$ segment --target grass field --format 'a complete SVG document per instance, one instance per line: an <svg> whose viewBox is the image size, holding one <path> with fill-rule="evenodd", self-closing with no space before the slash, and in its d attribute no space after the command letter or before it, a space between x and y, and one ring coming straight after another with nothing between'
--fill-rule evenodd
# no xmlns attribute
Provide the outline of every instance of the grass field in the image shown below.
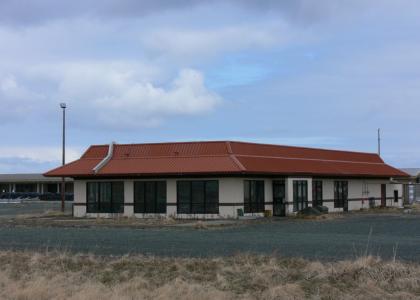
<svg viewBox="0 0 420 300"><path fill-rule="evenodd" d="M2 251L0 255L0 299L38 300L42 299L239 299L420 299L420 265L415 263L405 263L391 260L385 261L372 257L363 257L353 260L330 262L311 261L297 258L284 258L271 256L244 255L219 258L168 258L145 256L128 256L118 257L48 253Z"/></svg>
<svg viewBox="0 0 420 300"><path fill-rule="evenodd" d="M308 299L420 299L420 236L419 232L420 220L419 215L390 214L382 212L376 214L368 213L338 215L318 220L285 218L252 221L213 226L209 226L200 221L190 224L184 221L167 220L99 219L75 219L57 212L57 204L34 203L2 206L0 210L0 299L32 300L61 299Z"/></svg>

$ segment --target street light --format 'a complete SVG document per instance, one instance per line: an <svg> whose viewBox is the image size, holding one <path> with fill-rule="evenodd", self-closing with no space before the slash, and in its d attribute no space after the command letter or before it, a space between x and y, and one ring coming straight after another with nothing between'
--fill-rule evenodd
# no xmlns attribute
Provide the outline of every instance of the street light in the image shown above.
<svg viewBox="0 0 420 300"><path fill-rule="evenodd" d="M66 103L60 103L60 109L61 107L63 113L62 122L62 165L65 165L65 115ZM64 214L65 206L65 177L62 177L61 188L61 210Z"/></svg>

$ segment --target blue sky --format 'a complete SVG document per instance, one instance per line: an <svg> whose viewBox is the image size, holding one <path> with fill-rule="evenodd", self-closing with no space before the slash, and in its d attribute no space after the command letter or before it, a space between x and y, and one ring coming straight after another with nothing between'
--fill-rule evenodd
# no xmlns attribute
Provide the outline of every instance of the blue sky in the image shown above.
<svg viewBox="0 0 420 300"><path fill-rule="evenodd" d="M420 5L418 1L365 0L345 1L320 0L266 1L239 0L221 1L178 1L90 0L56 1L52 0L20 1L2 0L0 4L0 130L2 137L0 148L0 173L41 172L60 164L60 101L68 104L67 160L74 160L91 144L112 142L123 143L198 140L240 140L372 152L376 152L376 131L379 126L383 133L382 155L385 161L399 167L420 167L420 34Z"/></svg>

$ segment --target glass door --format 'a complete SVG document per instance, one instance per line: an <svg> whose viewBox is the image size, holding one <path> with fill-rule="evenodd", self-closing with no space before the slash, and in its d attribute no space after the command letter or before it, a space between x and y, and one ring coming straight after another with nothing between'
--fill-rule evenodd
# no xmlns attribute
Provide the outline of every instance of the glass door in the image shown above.
<svg viewBox="0 0 420 300"><path fill-rule="evenodd" d="M275 180L277 181L273 181L273 215L276 216L285 216L286 214L286 206L285 185L285 181L283 180Z"/></svg>

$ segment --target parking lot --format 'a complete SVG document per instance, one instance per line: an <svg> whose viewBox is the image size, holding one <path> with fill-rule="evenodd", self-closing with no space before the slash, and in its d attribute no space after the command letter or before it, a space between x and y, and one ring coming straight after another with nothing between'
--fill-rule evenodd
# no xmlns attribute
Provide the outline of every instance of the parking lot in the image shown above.
<svg viewBox="0 0 420 300"><path fill-rule="evenodd" d="M24 201L14 202L15 200L11 198L10 203L5 202L8 200L4 200L4 203L0 203L0 220L6 218L14 218L18 216L38 215L50 212L56 212L60 211L61 207L61 201ZM68 214L70 214L72 209L72 202L66 201L65 209Z"/></svg>
<svg viewBox="0 0 420 300"><path fill-rule="evenodd" d="M110 255L122 255L130 253L136 253L169 256L227 256L243 252L303 257L324 260L334 260L359 256L367 254L376 255L389 259L395 257L406 260L420 261L420 217L416 215L388 214L347 214L342 217L323 220L307 220L288 218L277 218L260 221L251 221L231 226L200 228L192 226L157 226L148 228L105 226L77 226L78 221L72 226L61 226L17 225L11 222L10 209L0 206L0 245L0 249L41 250L40 251L57 249L61 251L80 252ZM58 209L59 202L51 204L53 208ZM28 206L25 211L30 212Z"/></svg>

